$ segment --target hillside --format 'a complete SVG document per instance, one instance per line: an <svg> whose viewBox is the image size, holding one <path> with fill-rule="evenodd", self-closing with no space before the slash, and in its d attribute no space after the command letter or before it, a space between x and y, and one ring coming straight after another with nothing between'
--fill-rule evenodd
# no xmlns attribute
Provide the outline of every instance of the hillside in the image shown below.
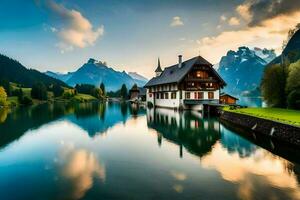
<svg viewBox="0 0 300 200"><path fill-rule="evenodd" d="M290 39L284 49L282 53L283 56L284 54L284 58L289 60L290 63L295 62L300 59L300 30L297 30L293 36ZM281 59L281 55L280 55L274 59L270 64L273 64L280 63L282 58Z"/></svg>
<svg viewBox="0 0 300 200"><path fill-rule="evenodd" d="M24 87L30 87L37 82L41 82L48 86L52 84L57 84L68 88L67 84L61 81L54 78L48 76L36 70L32 69L28 69L25 67L20 63L19 62L8 57L0 54L0 80L5 79L11 82L12 82L24 85Z"/></svg>

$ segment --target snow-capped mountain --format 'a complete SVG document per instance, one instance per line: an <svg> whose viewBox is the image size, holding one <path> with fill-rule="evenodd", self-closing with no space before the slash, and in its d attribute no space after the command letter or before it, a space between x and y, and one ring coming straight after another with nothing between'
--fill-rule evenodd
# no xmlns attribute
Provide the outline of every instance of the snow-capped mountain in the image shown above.
<svg viewBox="0 0 300 200"><path fill-rule="evenodd" d="M121 88L121 84L125 84L129 90L135 83L140 87L144 86L147 81L145 80L132 78L131 76L124 71L123 72L117 71L110 67L106 66L106 63L96 60L91 58L91 59L76 71L74 72L70 72L67 74L62 74L51 72L46 72L46 74L52 77L62 80L71 86L75 86L76 84L80 84L84 83L93 85L98 86L103 82L105 85L107 91L115 91Z"/></svg>
<svg viewBox="0 0 300 200"><path fill-rule="evenodd" d="M254 90L259 87L263 72L266 65L272 60L276 57L276 56L273 50L255 48L252 50L247 47L239 47L237 51L233 51L231 50L227 52L227 55L222 57L221 60L215 67L218 71L224 80L226 81L227 85L224 91L230 93L234 95L239 95L248 91Z"/></svg>

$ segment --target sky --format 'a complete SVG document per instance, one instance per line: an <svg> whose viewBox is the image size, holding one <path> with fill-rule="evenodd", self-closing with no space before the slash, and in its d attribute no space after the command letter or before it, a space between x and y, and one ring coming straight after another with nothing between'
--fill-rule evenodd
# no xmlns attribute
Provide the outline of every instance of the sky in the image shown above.
<svg viewBox="0 0 300 200"><path fill-rule="evenodd" d="M288 31L296 26L300 20L300 0L294 0L163 0L68 0L1 0L0 9L0 53L20 61L24 66L42 71L66 72L74 71L84 64L90 58L106 62L109 66L119 71L136 72L149 78L153 77L159 56L162 67L165 67L177 63L179 54L183 55L184 60L200 55L213 64L218 63L228 50L236 50L240 46L256 47L274 49L280 54L283 42L287 37Z"/></svg>

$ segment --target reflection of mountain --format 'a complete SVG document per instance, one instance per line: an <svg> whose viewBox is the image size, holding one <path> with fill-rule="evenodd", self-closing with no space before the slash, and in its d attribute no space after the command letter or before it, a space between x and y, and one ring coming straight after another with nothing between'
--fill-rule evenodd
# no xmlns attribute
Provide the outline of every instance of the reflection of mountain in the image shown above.
<svg viewBox="0 0 300 200"><path fill-rule="evenodd" d="M128 104L113 104L109 103L108 105L102 104L90 104L78 105L82 107L75 109L75 115L67 116L67 119L73 123L79 126L83 129L88 132L89 136L93 137L97 134L105 132L108 129L121 122L125 123L128 118L131 117Z"/></svg>
<svg viewBox="0 0 300 200"><path fill-rule="evenodd" d="M22 107L12 111L8 114L8 110L2 110L0 115L5 115L6 119L0 122L0 148L1 148L21 137L24 133L30 129L35 129L39 127L44 124L57 119L62 116L68 111L68 107L58 106L53 106L46 104L36 106L29 109Z"/></svg>
<svg viewBox="0 0 300 200"><path fill-rule="evenodd" d="M66 119L79 126L83 129L88 132L89 136L94 136L97 134L105 132L107 129L112 127L118 123L123 122L123 123L133 115L142 114L146 112L140 109L136 110L130 109L128 104L117 104L108 103L110 104L87 103L85 104L78 104L74 105L70 104L44 104L27 108L19 108L8 113L8 110L0 109L0 148L5 146L10 143L19 138L27 131L31 129L36 129L45 124L58 119Z"/></svg>
<svg viewBox="0 0 300 200"><path fill-rule="evenodd" d="M179 145L180 147L183 146L190 152L201 157L211 151L212 147L220 137L219 126L219 122L215 120L211 119L203 119L197 115L200 113L185 112L181 113L172 110L162 109L153 109L147 112L147 116L148 126L154 129L159 132L158 139L159 145L161 142L161 136L174 143Z"/></svg>
<svg viewBox="0 0 300 200"><path fill-rule="evenodd" d="M239 157L241 157L242 158L251 156L255 151L257 148L257 146L247 140L243 138L238 135L234 134L230 131L222 127L221 126L222 134L221 143L223 147L225 147L230 154L238 153Z"/></svg>

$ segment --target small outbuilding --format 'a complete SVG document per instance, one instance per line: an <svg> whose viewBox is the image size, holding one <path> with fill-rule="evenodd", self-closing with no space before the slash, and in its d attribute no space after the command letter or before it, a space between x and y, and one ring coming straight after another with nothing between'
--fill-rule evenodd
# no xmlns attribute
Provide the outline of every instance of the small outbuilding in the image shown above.
<svg viewBox="0 0 300 200"><path fill-rule="evenodd" d="M235 97L225 93L221 93L220 96L220 103L222 104L235 105L236 103L239 99Z"/></svg>

